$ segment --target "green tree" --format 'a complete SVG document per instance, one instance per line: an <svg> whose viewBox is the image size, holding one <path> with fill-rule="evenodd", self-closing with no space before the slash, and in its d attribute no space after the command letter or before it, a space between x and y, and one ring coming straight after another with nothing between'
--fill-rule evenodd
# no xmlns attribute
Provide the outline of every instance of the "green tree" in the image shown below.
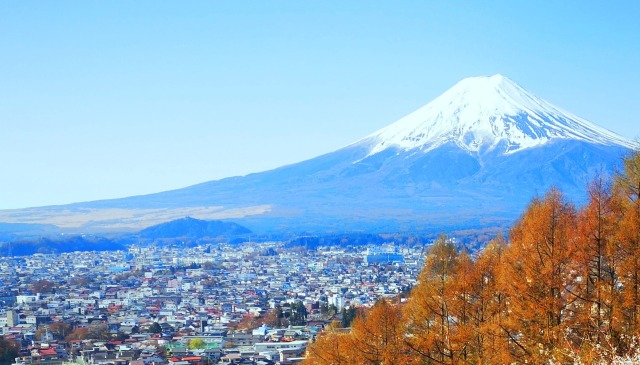
<svg viewBox="0 0 640 365"><path fill-rule="evenodd" d="M188 343L188 348L192 350L197 349L203 349L205 346L205 341L200 338L193 338L195 339L191 339Z"/></svg>
<svg viewBox="0 0 640 365"><path fill-rule="evenodd" d="M289 318L291 325L297 326L305 324L308 313L306 308L302 302L298 301L292 305L291 310L291 314Z"/></svg>
<svg viewBox="0 0 640 365"><path fill-rule="evenodd" d="M149 331L152 333L161 333L162 331L162 327L156 322L155 322L150 326Z"/></svg>
<svg viewBox="0 0 640 365"><path fill-rule="evenodd" d="M17 356L20 349L20 347L18 343L14 341L3 338L5 337L0 337L0 363L4 364L8 364L13 362Z"/></svg>
<svg viewBox="0 0 640 365"><path fill-rule="evenodd" d="M351 324L356 317L357 315L357 308L351 306L347 309L343 308L341 313L342 315L341 326L344 328L348 328L352 325Z"/></svg>
<svg viewBox="0 0 640 365"><path fill-rule="evenodd" d="M319 307L320 311L320 313L324 316L328 315L329 311L328 306L326 303L322 303Z"/></svg>

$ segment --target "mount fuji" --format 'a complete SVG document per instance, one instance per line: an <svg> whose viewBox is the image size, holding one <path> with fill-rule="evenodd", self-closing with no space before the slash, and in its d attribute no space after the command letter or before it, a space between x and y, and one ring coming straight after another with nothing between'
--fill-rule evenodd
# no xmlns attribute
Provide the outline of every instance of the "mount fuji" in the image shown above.
<svg viewBox="0 0 640 365"><path fill-rule="evenodd" d="M398 121L376 132L358 143L371 142L370 156L381 152L392 146L406 151L417 149L423 152L428 152L448 143L452 143L468 153L477 155L496 149L503 155L511 154L525 149L544 145L554 140L569 139L604 145L617 145L633 148L632 143L609 131L560 109L545 101L531 94L509 79L499 74L488 77L477 77L465 79L428 104Z"/></svg>
<svg viewBox="0 0 640 365"><path fill-rule="evenodd" d="M612 173L623 155L637 148L636 144L605 129L565 111L533 95L502 75L464 79L426 105L394 123L348 146L315 158L269 171L208 182L181 189L148 195L59 206L0 212L0 221L15 223L45 223L84 230L133 229L188 215L201 219L232 218L253 230L328 231L350 230L389 231L474 227L509 223L519 215L531 198L556 185L578 204L583 201L586 183L597 173Z"/></svg>

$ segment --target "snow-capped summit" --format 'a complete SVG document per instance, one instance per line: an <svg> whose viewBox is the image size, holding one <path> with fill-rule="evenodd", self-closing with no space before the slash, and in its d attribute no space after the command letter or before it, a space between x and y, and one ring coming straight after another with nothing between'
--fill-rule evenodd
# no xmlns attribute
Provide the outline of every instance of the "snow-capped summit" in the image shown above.
<svg viewBox="0 0 640 365"><path fill-rule="evenodd" d="M519 216L532 197L542 194L554 185L576 203L584 202L586 185L598 174L613 174L634 144L615 134L568 113L530 94L510 80L500 75L465 79L424 107L381 130L353 144L308 160L262 172L203 183L180 189L148 195L62 206L0 212L0 221L20 223L64 224L80 231L113 231L123 227L161 219L172 220L188 215L203 220L233 218L235 222L265 232L345 232L432 232L503 225Z"/></svg>
<svg viewBox="0 0 640 365"><path fill-rule="evenodd" d="M481 153L499 148L500 154L510 154L529 148L542 145L554 139L571 139L605 145L618 145L630 148L635 147L632 142L592 123L567 112L528 92L507 77L498 75L466 78L423 107L358 142L369 146L370 156L391 147L406 150L419 149L426 152L451 142L471 153Z"/></svg>

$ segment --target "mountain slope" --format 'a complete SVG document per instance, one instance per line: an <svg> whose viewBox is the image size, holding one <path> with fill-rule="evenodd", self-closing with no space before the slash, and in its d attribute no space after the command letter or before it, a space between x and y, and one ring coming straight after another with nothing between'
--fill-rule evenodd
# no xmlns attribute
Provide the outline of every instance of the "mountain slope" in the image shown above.
<svg viewBox="0 0 640 365"><path fill-rule="evenodd" d="M47 218L55 214L59 222L68 213L77 222L84 218L93 230L113 228L127 222L116 215L141 217L151 213L169 220L185 216L184 211L199 219L231 219L255 230L332 231L354 230L385 231L441 229L448 227L470 227L511 222L534 195L543 193L554 184L577 202L584 198L584 186L597 172L612 173L624 154L634 147L633 143L585 120L568 113L529 93L507 78L496 75L463 80L430 103L396 122L342 149L302 162L259 173L208 182L177 190L127 198L74 204L62 207L34 208L16 213L0 212L0 221L29 217L28 223L52 223ZM96 219L95 214L110 211L109 219Z"/></svg>

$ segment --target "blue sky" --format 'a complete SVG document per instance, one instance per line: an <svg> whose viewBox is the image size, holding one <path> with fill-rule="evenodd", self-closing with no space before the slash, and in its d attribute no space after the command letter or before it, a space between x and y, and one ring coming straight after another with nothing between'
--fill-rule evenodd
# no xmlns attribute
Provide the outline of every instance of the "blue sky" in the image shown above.
<svg viewBox="0 0 640 365"><path fill-rule="evenodd" d="M347 145L417 109L465 77L502 73L537 95L569 111L631 139L640 139L640 126L636 109L640 101L640 2L540 1L402 1L398 2L292 1L30 1L0 1L0 210L128 196L173 189L223 177L261 171L307 159Z"/></svg>

